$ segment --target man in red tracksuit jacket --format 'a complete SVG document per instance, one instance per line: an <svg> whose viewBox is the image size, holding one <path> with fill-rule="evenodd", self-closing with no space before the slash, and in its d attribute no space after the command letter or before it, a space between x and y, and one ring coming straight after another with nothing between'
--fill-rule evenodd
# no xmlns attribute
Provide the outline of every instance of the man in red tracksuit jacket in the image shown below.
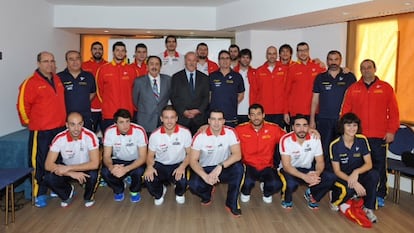
<svg viewBox="0 0 414 233"><path fill-rule="evenodd" d="M256 181L262 182L261 186L263 194L262 200L266 203L272 203L272 195L282 189L282 187L286 187L286 184L283 185L282 180L274 167L274 154L276 146L281 138L285 133L277 124L264 121L265 114L263 107L259 104L252 104L249 108L249 117L250 121L237 126L235 129L239 137L241 146L242 156L242 162L246 165L245 180L241 190L241 202L248 202L250 199L250 193L254 186Z"/></svg>
<svg viewBox="0 0 414 233"><path fill-rule="evenodd" d="M267 61L261 66L257 68L255 83L255 87L252 90L254 98L255 103L261 104L266 110L266 120L278 124L281 128L285 128L284 117L286 103L285 94L285 85L288 68L288 66L284 66L280 61L277 61L278 56L278 52L277 48L273 46L269 46L266 51L266 55Z"/></svg>
<svg viewBox="0 0 414 233"><path fill-rule="evenodd" d="M359 81L351 85L348 89L344 98L342 109L342 115L351 111L360 117L362 125L362 132L368 139L369 144L371 148L371 157L373 161L373 168L379 172L380 176L380 181L377 190L377 204L380 208L384 206L384 198L387 192L386 157L386 145L394 140L394 136L400 125L398 107L395 95L392 87L387 83L379 79L375 74L376 70L376 66L374 61L366 58L360 65L362 77Z"/></svg>
<svg viewBox="0 0 414 233"><path fill-rule="evenodd" d="M102 103L102 111L103 127L102 132L105 132L105 129L114 123L113 118L114 113L119 109L127 109L133 116L134 110L134 106L132 100L132 90L134 82L137 77L137 72L135 68L127 64L125 60L126 54L126 45L122 42L118 41L113 46L113 61L100 67L97 73L97 94L99 99Z"/></svg>
<svg viewBox="0 0 414 233"><path fill-rule="evenodd" d="M96 41L91 44L91 52L92 56L91 59L82 63L82 69L89 72L93 74L95 79L95 83L97 76L96 75L99 68L103 65L107 63L107 62L103 57L103 52L104 52L102 43L98 41ZM101 130L102 119L101 108L101 103L98 97L95 95L91 102L91 109L92 117L93 131L96 133L98 129L98 125Z"/></svg>
<svg viewBox="0 0 414 233"><path fill-rule="evenodd" d="M55 74L56 66L54 56L49 52L40 52L37 57L37 63L38 67L32 76L25 80L21 85L19 89L19 93L17 103L17 109L21 123L28 126L30 132L29 137L29 160L35 172L34 176L35 178L33 186L33 195L35 198L35 206L41 208L46 207L48 198L46 194L48 189L44 181L44 177L46 174L45 163L50 144L56 134L64 130L66 113L64 94L64 87L59 77Z"/></svg>

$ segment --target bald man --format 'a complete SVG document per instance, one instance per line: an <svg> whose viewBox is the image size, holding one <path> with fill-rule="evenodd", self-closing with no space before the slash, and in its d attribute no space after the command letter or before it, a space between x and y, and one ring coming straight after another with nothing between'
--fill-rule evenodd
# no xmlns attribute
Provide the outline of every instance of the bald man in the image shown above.
<svg viewBox="0 0 414 233"><path fill-rule="evenodd" d="M47 155L45 166L46 170L50 172L45 177L45 182L51 190L53 190L61 199L61 207L68 207L72 200L74 195L74 187L71 183L72 179L85 186L84 199L84 203L85 207L91 207L95 204L94 195L97 187L98 169L100 161L99 152L99 143L96 135L91 131L83 127L84 123L81 113L73 112L68 115L66 125L67 129L56 135L51 144L50 149Z"/></svg>

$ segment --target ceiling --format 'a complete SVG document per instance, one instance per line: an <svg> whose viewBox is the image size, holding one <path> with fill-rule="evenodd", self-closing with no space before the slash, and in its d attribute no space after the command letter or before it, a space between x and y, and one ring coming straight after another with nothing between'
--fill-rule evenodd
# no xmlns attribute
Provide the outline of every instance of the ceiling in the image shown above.
<svg viewBox="0 0 414 233"><path fill-rule="evenodd" d="M154 30L122 29L108 29L110 35L131 36L161 36L171 34L183 36L210 37L234 37L235 31L256 30L284 30L308 27L321 25L344 22L360 19L385 16L410 12L414 12L414 0L373 0L366 3L351 5L343 7L334 8L282 18L242 25L236 27L213 31L172 30ZM132 6L179 7L187 6L188 7L218 7L222 5L234 2L238 2L240 0L45 0L51 4L60 5L100 6ZM103 34L102 28L97 29L89 28L71 28L66 30L76 33L83 34Z"/></svg>

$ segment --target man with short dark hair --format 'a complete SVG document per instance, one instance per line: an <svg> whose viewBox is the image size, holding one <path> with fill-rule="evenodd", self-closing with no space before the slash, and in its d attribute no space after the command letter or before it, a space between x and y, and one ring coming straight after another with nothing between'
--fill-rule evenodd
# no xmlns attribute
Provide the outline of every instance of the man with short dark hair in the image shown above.
<svg viewBox="0 0 414 233"><path fill-rule="evenodd" d="M312 90L315 78L320 73L325 71L326 69L322 67L321 63L316 60L311 59L309 55L309 45L305 42L301 42L297 44L297 55L298 61L290 66L288 72L286 81L285 96L285 100L287 103L285 110L284 119L286 123L291 124L290 117L294 118L297 114L301 114L306 116L309 121L311 112L312 94L313 96Z"/></svg>
<svg viewBox="0 0 414 233"><path fill-rule="evenodd" d="M244 175L244 165L240 162L241 156L240 145L235 131L231 128L224 126L225 121L223 112L219 110L212 110L208 120L209 125L206 131L195 135L192 144L190 158L190 165L193 171L190 177L189 186L191 191L201 198L201 205L210 205L212 201L212 192L215 184L219 183L228 183L227 197L225 203L225 207L233 216L237 217L241 216L241 210L238 202L238 198Z"/></svg>
<svg viewBox="0 0 414 233"><path fill-rule="evenodd" d="M80 52L73 50L68 50L65 55L65 59L67 64L67 68L58 74L65 88L65 102L67 115L72 112L77 112L81 114L83 118L83 126L88 129L92 130L92 126L91 104L91 100L95 97L96 91L96 86L94 77L92 73L82 70L81 65L81 59Z"/></svg>
<svg viewBox="0 0 414 233"><path fill-rule="evenodd" d="M254 186L256 181L263 182L261 186L263 194L263 202L268 203L272 203L272 195L281 190L282 188L282 181L274 166L274 155L276 147L280 139L285 133L278 125L265 121L265 113L263 107L259 104L252 104L249 108L249 117L250 121L237 126L235 129L239 136L240 140L242 155L242 160L246 167L245 180L241 190L241 202L249 202L250 198L250 193ZM291 206L286 206L282 201L282 207L288 208Z"/></svg>
<svg viewBox="0 0 414 233"><path fill-rule="evenodd" d="M215 62L208 59L208 47L206 43L202 42L198 44L196 48L196 53L198 61L197 62L197 69L207 75L219 69L218 65Z"/></svg>
<svg viewBox="0 0 414 233"><path fill-rule="evenodd" d="M100 162L99 149L99 142L97 136L91 131L83 127L83 119L81 113L73 112L68 114L66 125L67 129L58 134L52 141L45 164L45 169L51 172L45 176L45 182L61 199L61 207L65 207L69 206L74 196L74 186L69 182L76 179L85 189L84 195L85 207L91 207L95 204L94 195L97 188L98 170Z"/></svg>
<svg viewBox="0 0 414 233"><path fill-rule="evenodd" d="M152 133L149 139L147 160L146 163L147 166L144 175L145 181L149 192L154 198L154 205L161 205L164 201L164 197L167 189L164 183L170 183L174 184L176 201L179 204L185 204L185 198L184 194L187 187L186 168L189 163L189 157L191 141L192 141L191 134L189 130L177 124L178 117L176 112L172 105L168 105L163 108L160 119L161 119L162 125Z"/></svg>
<svg viewBox="0 0 414 233"><path fill-rule="evenodd" d="M318 75L314 81L310 120L310 127L315 128L320 132L323 151L325 159L325 167L331 171L331 164L329 156L329 145L337 136L337 124L344 95L349 86L357 80L352 72L344 73L341 67L341 62L342 56L340 52L336 50L332 50L328 52L327 59L328 70ZM319 112L317 115L316 113L319 108Z"/></svg>
<svg viewBox="0 0 414 233"><path fill-rule="evenodd" d="M119 108L127 109L130 113L132 115L134 111L134 107L132 101L132 89L134 81L137 76L136 70L126 62L126 52L127 54L126 46L123 42L119 41L112 45L113 56L113 61L102 66L101 66L97 74L97 93L98 97L102 103L102 109L103 125L102 131L105 132L106 128L113 124L113 115Z"/></svg>
<svg viewBox="0 0 414 233"><path fill-rule="evenodd" d="M231 61L230 66L232 68L236 67L238 64L240 57L240 50L239 46L235 44L231 44L229 47L228 51L230 56Z"/></svg>
<svg viewBox="0 0 414 233"><path fill-rule="evenodd" d="M218 55L220 68L219 70L210 74L210 90L211 94L210 109L220 109L224 112L225 124L234 128L238 123L237 118L237 111L238 105L243 99L245 90L243 80L240 74L234 71L230 67L230 53L225 50L221 50Z"/></svg>
<svg viewBox="0 0 414 233"><path fill-rule="evenodd" d="M160 117L162 109L167 105L170 98L171 88L171 76L160 74L161 66L161 58L157 56L149 56L147 60L148 74L142 77L138 78L134 81L132 99L135 107L138 111L136 116L138 124L144 128L148 137L157 127L161 126Z"/></svg>
<svg viewBox="0 0 414 233"><path fill-rule="evenodd" d="M309 132L310 128L306 116L298 114L292 121L293 125L292 132L286 134L280 139L279 148L283 167L281 171L285 178L287 183L287 187L284 201L293 207L292 193L297 189L300 183L305 183L309 188L306 189L304 196L308 203L308 207L315 210L319 208L319 202L323 197L331 188L337 177L331 172L324 170L325 167L321 141L311 136Z"/></svg>
<svg viewBox="0 0 414 233"><path fill-rule="evenodd" d="M138 77L146 75L148 71L147 70L146 59L147 61L147 47L146 45L142 43L138 43L135 47L135 49L134 62L130 65L133 66L137 71Z"/></svg>
<svg viewBox="0 0 414 233"><path fill-rule="evenodd" d="M96 41L91 44L91 52L92 56L91 59L82 63L82 69L93 74L96 83L98 69L103 65L107 63L107 62L103 57L104 50L102 42ZM91 111L93 131L96 133L99 129L103 130L102 123L102 104L97 96L98 95L95 95L91 102ZM103 131L102 134L104 133Z"/></svg>
<svg viewBox="0 0 414 233"><path fill-rule="evenodd" d="M253 98L251 89L256 89L254 88L256 76L256 70L250 65L252 57L251 49L242 49L240 52L240 60L238 66L234 67L234 71L239 73L242 77L245 89L245 94L243 100L238 104L238 108L237 112L238 116L238 124L249 121L248 114L248 109L250 104L255 103Z"/></svg>
<svg viewBox="0 0 414 233"><path fill-rule="evenodd" d="M109 187L113 189L115 202L119 202L124 200L124 180L127 176L131 176L130 193L130 202L135 203L141 201L141 193L140 195L142 179L141 178L144 172L147 153L147 148L148 140L144 129L140 126L131 122L131 115L129 111L125 109L118 109L114 114L114 120L115 124L109 127L106 131L104 137L103 165L102 170L102 175Z"/></svg>
<svg viewBox="0 0 414 233"><path fill-rule="evenodd" d="M179 53L178 53L176 49L177 47L177 40L176 36L170 35L168 35L165 39L165 44L166 50L157 56L161 57L162 62L161 69L160 73L165 74L169 76L172 76L177 72L183 69L184 67L184 60L183 56Z"/></svg>

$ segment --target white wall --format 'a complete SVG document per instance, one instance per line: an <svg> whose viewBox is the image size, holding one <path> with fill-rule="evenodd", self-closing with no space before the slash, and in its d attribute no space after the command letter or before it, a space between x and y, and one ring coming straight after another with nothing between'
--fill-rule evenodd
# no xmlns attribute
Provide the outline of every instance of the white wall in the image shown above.
<svg viewBox="0 0 414 233"><path fill-rule="evenodd" d="M325 62L327 53L331 50L339 50L343 56L343 66L346 60L346 49L347 27L347 23L337 23L339 24L321 25L323 26L312 27L301 29L277 31L250 31L236 32L236 42L241 48L250 48L252 51L252 66L257 67L261 65L265 62L265 55L267 47L274 44L278 49L281 45L286 43L291 45L294 51L292 58L296 61L296 44L303 41L308 43L310 47L310 54L311 58L318 58Z"/></svg>
<svg viewBox="0 0 414 233"><path fill-rule="evenodd" d="M53 52L57 61L58 70L62 69L66 66L64 62L64 54L67 49L80 49L80 39L79 35L72 34L61 30L53 28L53 7L44 1L40 0L24 1L26 0L16 0L12 1L2 1L0 11L0 26L1 30L0 39L0 51L3 52L3 58L0 62L0 107L1 111L0 116L0 136L4 135L22 128L18 119L16 104L19 86L22 81L31 75L36 68L36 57L39 52L45 50Z"/></svg>

